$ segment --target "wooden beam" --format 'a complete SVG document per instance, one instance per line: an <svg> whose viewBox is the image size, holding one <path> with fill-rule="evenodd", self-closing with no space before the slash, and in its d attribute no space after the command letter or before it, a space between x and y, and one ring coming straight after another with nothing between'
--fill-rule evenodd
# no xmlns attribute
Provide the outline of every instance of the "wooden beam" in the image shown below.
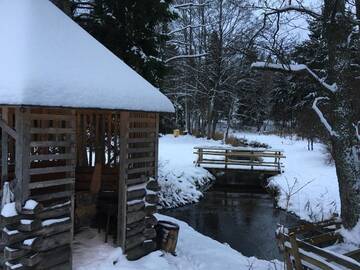
<svg viewBox="0 0 360 270"><path fill-rule="evenodd" d="M66 178L62 179L58 179L45 181L37 182L33 182L29 184L29 188L31 189L35 189L42 188L58 186L65 185L71 185L75 184L75 179L73 178Z"/></svg>
<svg viewBox="0 0 360 270"><path fill-rule="evenodd" d="M4 121L4 119L0 119L0 128L1 126L3 133L4 131L14 139L16 140L17 136L17 132L8 125L7 122Z"/></svg>
<svg viewBox="0 0 360 270"><path fill-rule="evenodd" d="M8 134L4 129L2 129L2 133L1 152L1 190L3 187L5 182L8 181ZM3 122L7 122L8 120L8 109L7 107L3 107L2 110L2 120Z"/></svg>
<svg viewBox="0 0 360 270"><path fill-rule="evenodd" d="M16 141L16 146L15 171L16 181L15 194L16 208L20 213L23 205L29 197L30 193L29 187L30 177L29 171L30 169L30 137L31 139L30 130L31 122L29 116L30 115L29 110L22 108L15 108L15 121L18 138Z"/></svg>
<svg viewBox="0 0 360 270"><path fill-rule="evenodd" d="M160 118L160 114L158 113L156 113L156 120L155 137L154 152L154 156L155 160L154 165L154 175L156 182L158 178L158 165L159 147L159 130Z"/></svg>
<svg viewBox="0 0 360 270"><path fill-rule="evenodd" d="M120 121L120 130L119 134L120 140L120 150L119 157L120 155L119 171L118 194L118 211L117 234L117 244L121 246L124 253L126 252L126 233L127 219L126 215L127 209L127 188L128 162L128 152L129 130L129 112L121 112Z"/></svg>

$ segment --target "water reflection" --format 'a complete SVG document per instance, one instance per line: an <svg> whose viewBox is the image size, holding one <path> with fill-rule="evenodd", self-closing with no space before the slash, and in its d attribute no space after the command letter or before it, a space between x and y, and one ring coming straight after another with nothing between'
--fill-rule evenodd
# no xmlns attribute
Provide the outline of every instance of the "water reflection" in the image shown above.
<svg viewBox="0 0 360 270"><path fill-rule="evenodd" d="M269 195L263 194L255 194L255 195L226 191L215 188L207 193L205 197L200 203L179 208L163 211L164 214L177 218L186 222L199 232L219 241L219 242L226 243L246 256L255 256L262 259L283 259L277 248L275 237L275 231L278 224L293 225L297 224L297 219L280 210L274 208L272 199Z"/></svg>

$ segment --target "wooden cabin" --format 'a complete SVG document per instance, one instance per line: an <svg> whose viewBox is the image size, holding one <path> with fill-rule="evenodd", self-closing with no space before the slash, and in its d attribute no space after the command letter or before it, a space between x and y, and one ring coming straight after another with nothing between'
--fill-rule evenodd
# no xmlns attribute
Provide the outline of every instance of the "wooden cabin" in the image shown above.
<svg viewBox="0 0 360 270"><path fill-rule="evenodd" d="M101 222L105 220L105 228L108 233L110 225L115 222L115 240L129 259L136 259L156 249L155 217L158 187L157 182L159 112L174 112L171 102L155 88L93 38L74 22L47 0L20 0L0 1L0 17L8 23L0 25L0 40L1 170L2 203L1 220L2 236L0 257L3 269L72 269L72 241L77 229L92 224L102 228Z"/></svg>

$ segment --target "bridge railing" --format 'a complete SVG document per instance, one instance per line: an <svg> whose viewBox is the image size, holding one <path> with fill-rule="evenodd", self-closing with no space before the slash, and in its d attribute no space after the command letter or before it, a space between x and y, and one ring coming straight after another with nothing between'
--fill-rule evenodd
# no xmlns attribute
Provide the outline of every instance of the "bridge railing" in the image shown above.
<svg viewBox="0 0 360 270"><path fill-rule="evenodd" d="M282 150L278 150L259 148L237 147L232 147L222 146L213 147L194 147L195 152L193 153L198 155L196 162L196 166L201 166L207 168L223 169L267 171L272 172L281 173L283 166L281 159L285 157Z"/></svg>

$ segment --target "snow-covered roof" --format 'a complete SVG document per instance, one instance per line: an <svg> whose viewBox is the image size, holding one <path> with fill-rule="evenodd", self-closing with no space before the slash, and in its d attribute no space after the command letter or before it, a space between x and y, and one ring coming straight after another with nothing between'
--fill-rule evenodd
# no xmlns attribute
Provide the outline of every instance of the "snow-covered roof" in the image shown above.
<svg viewBox="0 0 360 270"><path fill-rule="evenodd" d="M0 105L27 105L84 108L93 108L161 112L173 112L174 108L169 99L97 41L48 0L0 0Z"/></svg>

